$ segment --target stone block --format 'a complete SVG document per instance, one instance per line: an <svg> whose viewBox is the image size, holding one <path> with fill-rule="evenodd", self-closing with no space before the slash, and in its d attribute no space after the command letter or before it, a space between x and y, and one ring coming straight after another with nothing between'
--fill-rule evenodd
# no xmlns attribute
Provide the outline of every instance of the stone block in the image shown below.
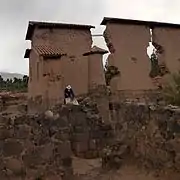
<svg viewBox="0 0 180 180"><path fill-rule="evenodd" d="M21 143L17 140L7 140L4 142L3 149L3 154L8 157L9 156L19 156L22 152L23 151L23 147L22 143Z"/></svg>
<svg viewBox="0 0 180 180"><path fill-rule="evenodd" d="M25 139L29 137L31 132L31 127L26 125L18 125L20 126L16 126L14 132L14 136L18 139Z"/></svg>
<svg viewBox="0 0 180 180"><path fill-rule="evenodd" d="M60 157L66 158L71 156L72 154L71 147L71 143L68 141L64 141L66 142L59 142L55 144L55 146L54 150L55 154L57 154L58 156L58 154L62 156Z"/></svg>
<svg viewBox="0 0 180 180"><path fill-rule="evenodd" d="M92 130L90 133L90 137L93 139L102 139L104 137L104 133L102 131L98 130Z"/></svg>
<svg viewBox="0 0 180 180"><path fill-rule="evenodd" d="M71 167L72 165L72 158L70 157L65 157L67 158L62 158L62 166L67 167Z"/></svg>
<svg viewBox="0 0 180 180"><path fill-rule="evenodd" d="M88 151L88 141L85 141L81 142L73 142L73 149L75 153L83 153L87 151Z"/></svg>
<svg viewBox="0 0 180 180"><path fill-rule="evenodd" d="M42 155L42 148L38 147L35 148L35 147L31 149L27 151L26 151L22 158L23 161L26 167L34 168L38 166L39 165L45 164L43 163L46 161L43 157L42 159L41 153Z"/></svg>
<svg viewBox="0 0 180 180"><path fill-rule="evenodd" d="M73 128L73 132L76 133L83 133L87 131L89 129L85 126L74 126Z"/></svg>
<svg viewBox="0 0 180 180"><path fill-rule="evenodd" d="M41 151L41 158L45 160L46 161L50 161L48 160L53 159L53 145L52 144L48 144L44 146Z"/></svg>
<svg viewBox="0 0 180 180"><path fill-rule="evenodd" d="M0 140L4 140L12 137L13 135L13 129L9 129L4 125L5 126L0 126Z"/></svg>
<svg viewBox="0 0 180 180"><path fill-rule="evenodd" d="M57 132L56 134L55 132L54 138L61 141L68 141L70 138L70 134L66 132L65 133L63 132Z"/></svg>
<svg viewBox="0 0 180 180"><path fill-rule="evenodd" d="M96 140L95 139L91 139L89 142L89 149L92 150L96 150L97 148Z"/></svg>
<svg viewBox="0 0 180 180"><path fill-rule="evenodd" d="M45 177L45 180L62 180L62 178L58 175L47 175L47 177Z"/></svg>
<svg viewBox="0 0 180 180"><path fill-rule="evenodd" d="M21 161L15 158L10 158L6 160L5 165L6 168L12 171L14 175L16 175L23 176L25 172L24 168L23 170L23 165Z"/></svg>
<svg viewBox="0 0 180 180"><path fill-rule="evenodd" d="M74 133L72 137L72 140L78 142L84 141L88 141L89 139L89 133L87 132L83 133Z"/></svg>

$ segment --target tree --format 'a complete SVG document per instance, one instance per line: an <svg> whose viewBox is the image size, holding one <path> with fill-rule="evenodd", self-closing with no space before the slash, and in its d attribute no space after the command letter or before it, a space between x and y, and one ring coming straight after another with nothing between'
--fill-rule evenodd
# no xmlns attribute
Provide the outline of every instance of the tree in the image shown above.
<svg viewBox="0 0 180 180"><path fill-rule="evenodd" d="M25 76L24 74L23 79L21 79L14 77L13 81L12 79L3 80L3 79L0 75L0 90L13 91L27 91L28 84L28 80L29 78L26 74Z"/></svg>

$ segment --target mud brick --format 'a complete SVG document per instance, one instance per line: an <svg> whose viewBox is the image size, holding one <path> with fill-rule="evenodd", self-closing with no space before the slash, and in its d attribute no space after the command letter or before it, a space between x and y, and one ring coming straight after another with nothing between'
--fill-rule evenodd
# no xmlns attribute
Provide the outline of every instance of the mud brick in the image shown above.
<svg viewBox="0 0 180 180"><path fill-rule="evenodd" d="M75 152L75 153L79 154L77 153L82 153L88 151L88 141L83 141L81 142L74 142L73 144L73 148Z"/></svg>
<svg viewBox="0 0 180 180"><path fill-rule="evenodd" d="M73 141L79 142L84 141L88 141L89 139L89 133L87 132L83 133L76 133L74 134L72 140L73 138Z"/></svg>
<svg viewBox="0 0 180 180"><path fill-rule="evenodd" d="M92 150L96 150L97 149L96 140L95 139L91 139L89 142L89 149Z"/></svg>

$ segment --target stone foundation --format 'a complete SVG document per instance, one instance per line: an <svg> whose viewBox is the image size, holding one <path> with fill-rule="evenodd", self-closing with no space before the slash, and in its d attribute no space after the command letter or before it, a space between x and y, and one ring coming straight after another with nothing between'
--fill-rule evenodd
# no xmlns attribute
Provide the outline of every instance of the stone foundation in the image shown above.
<svg viewBox="0 0 180 180"><path fill-rule="evenodd" d="M154 107L146 105L140 104L117 104L112 105L111 115L112 115L113 122L112 122L116 136L116 139L126 146L130 147L130 152L129 157L134 157L140 165L150 170L151 169L161 170L166 169L172 169L179 172L180 170L180 148L179 144L180 138L180 121L179 123L180 115L180 110L167 109L163 107Z"/></svg>

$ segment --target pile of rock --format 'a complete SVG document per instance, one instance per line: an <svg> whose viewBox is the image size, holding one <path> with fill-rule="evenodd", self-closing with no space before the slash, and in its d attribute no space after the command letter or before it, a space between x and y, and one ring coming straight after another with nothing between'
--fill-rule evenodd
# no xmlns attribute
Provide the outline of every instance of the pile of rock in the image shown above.
<svg viewBox="0 0 180 180"><path fill-rule="evenodd" d="M126 158L130 151L129 147L126 145L120 142L114 142L113 144L104 148L101 155L102 165L103 168L109 168L111 169L116 168L116 169L120 168L122 164L124 159Z"/></svg>

